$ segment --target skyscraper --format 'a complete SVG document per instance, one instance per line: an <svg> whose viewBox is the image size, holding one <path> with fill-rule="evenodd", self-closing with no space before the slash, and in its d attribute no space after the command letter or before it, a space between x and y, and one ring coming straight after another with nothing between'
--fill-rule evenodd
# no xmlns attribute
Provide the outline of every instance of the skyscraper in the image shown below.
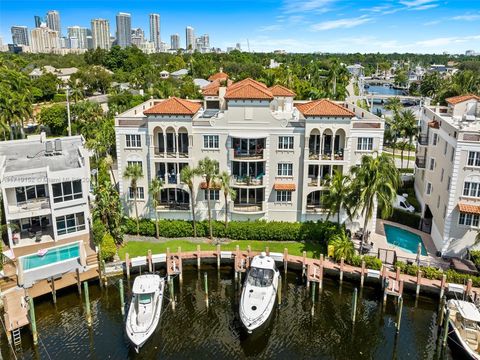
<svg viewBox="0 0 480 360"><path fill-rule="evenodd" d="M150 41L154 43L155 48L156 52L160 50L161 37L160 36L160 15L158 14L153 13L149 15L150 25Z"/></svg>
<svg viewBox="0 0 480 360"><path fill-rule="evenodd" d="M194 28L189 26L187 26L186 29L186 50L195 50L195 37Z"/></svg>
<svg viewBox="0 0 480 360"><path fill-rule="evenodd" d="M11 28L12 42L13 44L18 45L30 45L28 29L26 26L12 26Z"/></svg>
<svg viewBox="0 0 480 360"><path fill-rule="evenodd" d="M93 45L94 50L95 49L99 48L103 49L108 50L110 49L110 34L109 21L104 19L93 19L91 22Z"/></svg>
<svg viewBox="0 0 480 360"><path fill-rule="evenodd" d="M180 38L179 34L173 34L170 36L171 44L171 50L178 50L180 47Z"/></svg>
<svg viewBox="0 0 480 360"><path fill-rule="evenodd" d="M40 27L42 22L42 18L39 16L35 15L34 18L35 23L35 27Z"/></svg>
<svg viewBox="0 0 480 360"><path fill-rule="evenodd" d="M47 27L52 30L56 31L60 34L58 35L61 36L61 30L60 15L58 11L55 10L51 10L47 12L46 19Z"/></svg>
<svg viewBox="0 0 480 360"><path fill-rule="evenodd" d="M143 29L139 28L135 28L131 30L131 41L132 45L134 45L138 47L145 41L144 36L145 38Z"/></svg>
<svg viewBox="0 0 480 360"><path fill-rule="evenodd" d="M76 38L76 44L78 44L78 48L82 49L86 49L88 48L87 39L87 28L78 26L71 26L73 27L68 27L68 37L69 39Z"/></svg>
<svg viewBox="0 0 480 360"><path fill-rule="evenodd" d="M206 52L210 47L209 36L208 34L207 34L205 34L200 37L201 38L201 42Z"/></svg>
<svg viewBox="0 0 480 360"><path fill-rule="evenodd" d="M58 31L52 30L47 27L40 27L32 30L31 33L31 43L32 51L38 53L46 53L53 52L61 48L60 43L60 39Z"/></svg>
<svg viewBox="0 0 480 360"><path fill-rule="evenodd" d="M124 48L131 45L131 16L129 13L125 13L119 12L116 17L116 37L117 43L120 47Z"/></svg>

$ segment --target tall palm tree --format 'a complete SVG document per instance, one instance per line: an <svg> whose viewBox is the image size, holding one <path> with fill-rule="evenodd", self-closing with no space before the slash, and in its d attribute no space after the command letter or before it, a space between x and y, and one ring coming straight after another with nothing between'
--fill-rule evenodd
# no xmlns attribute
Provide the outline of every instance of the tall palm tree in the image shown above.
<svg viewBox="0 0 480 360"><path fill-rule="evenodd" d="M137 183L139 179L143 178L143 172L141 166L137 164L131 164L127 166L124 172L123 177L130 180L130 187L133 193L134 197L134 201L136 218L137 232L137 237L139 234L139 220L138 213L137 196L138 198L137 189Z"/></svg>
<svg viewBox="0 0 480 360"><path fill-rule="evenodd" d="M337 214L337 223L340 224L340 216L341 210L347 206L350 195L350 184L351 180L350 176L341 174L342 172L335 170L333 176L326 181L328 181L329 189L323 197L322 201L326 208L328 208L327 220L333 214Z"/></svg>
<svg viewBox="0 0 480 360"><path fill-rule="evenodd" d="M198 174L197 170L189 167L190 166L186 166L182 168L180 174L180 178L182 183L186 184L189 189L190 193L191 208L192 214L192 221L193 225L194 237L198 236L197 235L196 227L195 206L195 198L194 177Z"/></svg>
<svg viewBox="0 0 480 360"><path fill-rule="evenodd" d="M228 197L230 196L231 201L235 200L237 194L235 190L230 186L231 182L231 177L228 173L224 171L219 176L220 183L223 190L223 192L225 203L225 226L227 229L228 225Z"/></svg>
<svg viewBox="0 0 480 360"><path fill-rule="evenodd" d="M341 65L337 59L335 59L330 62L330 66L328 72L328 79L329 81L332 85L332 93L334 100L336 97L337 79L339 75L340 71Z"/></svg>
<svg viewBox="0 0 480 360"><path fill-rule="evenodd" d="M156 229L156 234L157 240L159 237L159 223L157 207L159 203L159 199L158 201L159 196L164 184L162 180L158 178L154 178L151 183L149 187L149 192L152 198L152 200L151 198L153 210L154 208L156 223L155 221Z"/></svg>
<svg viewBox="0 0 480 360"><path fill-rule="evenodd" d="M404 136L408 138L409 149L410 148L412 147L414 138L418 135L419 129L417 124L417 120L413 111L409 109L402 112L402 120L403 130ZM407 157L407 169L409 166L410 157Z"/></svg>
<svg viewBox="0 0 480 360"><path fill-rule="evenodd" d="M393 112L392 118L387 118L387 123L392 134L392 142L391 146L392 146L393 157L395 157L395 153L398 137L400 137L402 132L402 121L401 112L403 105L399 97L393 97L395 98L390 98L384 108Z"/></svg>
<svg viewBox="0 0 480 360"><path fill-rule="evenodd" d="M209 236L211 240L213 237L213 232L211 218L211 204L210 200L211 188L215 186L215 180L217 179L219 172L219 166L218 161L206 157L205 159L199 161L198 170L199 175L203 176L205 180L206 184L207 198L208 216L209 222Z"/></svg>
<svg viewBox="0 0 480 360"><path fill-rule="evenodd" d="M380 209L382 217L387 217L393 212L393 201L395 200L400 182L399 174L393 159L385 154L374 154L374 156L368 155L364 155L359 166L352 167L351 172L353 177L352 184L353 191L357 193L359 200L358 206L362 208L362 214L364 217L364 240L367 233L367 228L369 220L374 215L373 212L376 200Z"/></svg>

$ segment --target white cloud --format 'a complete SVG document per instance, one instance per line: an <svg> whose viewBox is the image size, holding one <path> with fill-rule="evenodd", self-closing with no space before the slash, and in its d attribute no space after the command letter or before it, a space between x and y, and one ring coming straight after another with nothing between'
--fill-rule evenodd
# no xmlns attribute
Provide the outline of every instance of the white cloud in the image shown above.
<svg viewBox="0 0 480 360"><path fill-rule="evenodd" d="M282 29L282 26L279 24L271 24L273 25L268 25L260 27L258 30L259 32L263 32L278 31Z"/></svg>
<svg viewBox="0 0 480 360"><path fill-rule="evenodd" d="M335 20L326 21L312 25L310 28L315 31L319 31L330 30L340 28L350 28L358 26L369 22L374 20L366 15L354 18L346 18Z"/></svg>
<svg viewBox="0 0 480 360"><path fill-rule="evenodd" d="M480 35L469 35L471 36L455 37L443 37L424 40L415 42L415 44L422 47L429 48L440 47L444 47L456 44L464 43L474 41L480 40Z"/></svg>
<svg viewBox="0 0 480 360"><path fill-rule="evenodd" d="M436 25L442 22L440 21L442 20L432 20L434 21L430 21L423 24L425 26L431 26Z"/></svg>
<svg viewBox="0 0 480 360"><path fill-rule="evenodd" d="M416 7L431 3L437 1L435 0L411 0L407 1L403 0L404 1L400 1L399 3L408 7Z"/></svg>
<svg viewBox="0 0 480 360"><path fill-rule="evenodd" d="M285 13L294 13L309 12L322 13L326 12L330 10L328 6L332 4L338 0L309 0L305 1L299 0L284 0L284 4L283 8Z"/></svg>
<svg viewBox="0 0 480 360"><path fill-rule="evenodd" d="M463 15L455 16L451 19L453 20L462 21L474 21L480 19L480 14L465 14Z"/></svg>
<svg viewBox="0 0 480 360"><path fill-rule="evenodd" d="M428 5L424 5L416 7L411 8L410 10L420 11L422 10L426 10L434 8L438 6L438 4L426 4Z"/></svg>

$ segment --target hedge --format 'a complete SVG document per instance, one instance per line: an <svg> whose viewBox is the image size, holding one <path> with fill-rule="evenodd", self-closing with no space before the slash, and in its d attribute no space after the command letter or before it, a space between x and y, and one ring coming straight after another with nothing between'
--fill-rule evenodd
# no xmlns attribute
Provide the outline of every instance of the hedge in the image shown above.
<svg viewBox="0 0 480 360"><path fill-rule="evenodd" d="M285 222L245 221L230 221L226 229L223 222L216 221L212 221L213 237L226 238L234 240L253 240L276 241L313 241L326 243L331 236L341 231L341 229L337 224L327 221L296 223ZM180 220L159 220L159 234L161 237L172 238L193 237L193 222ZM148 219L143 219L139 220L140 235L147 236L156 236L155 221ZM129 218L124 218L125 234L137 235L135 219ZM201 237L205 237L209 235L208 221L196 222L197 236Z"/></svg>
<svg viewBox="0 0 480 360"><path fill-rule="evenodd" d="M408 226L415 229L419 229L421 218L418 214L412 213L407 212L399 209L393 209L392 217L391 215L387 220Z"/></svg>
<svg viewBox="0 0 480 360"><path fill-rule="evenodd" d="M363 257L364 262L365 260L365 265L366 269L376 270L380 270L382 266L382 261L378 258L374 256L370 256L366 255L364 256ZM350 262L346 262L353 266L360 267L362 262L362 258L361 256L357 255L355 255Z"/></svg>
<svg viewBox="0 0 480 360"><path fill-rule="evenodd" d="M58 102L65 102L66 100L66 94L56 93L58 94L55 94L53 98L53 102L57 103Z"/></svg>
<svg viewBox="0 0 480 360"><path fill-rule="evenodd" d="M400 261L395 263L395 270L398 266L401 272L412 276L416 276L419 268L422 272L422 276L428 279L441 280L443 274L447 274L447 282L462 284L467 284L468 279L472 279L473 286L477 287L480 286L480 276L475 276L467 274L460 273L455 271L456 270L449 269L444 272L444 270L433 267L420 266L414 265L410 265Z"/></svg>
<svg viewBox="0 0 480 360"><path fill-rule="evenodd" d="M471 250L469 251L471 258L471 259L477 267L480 266L480 250Z"/></svg>

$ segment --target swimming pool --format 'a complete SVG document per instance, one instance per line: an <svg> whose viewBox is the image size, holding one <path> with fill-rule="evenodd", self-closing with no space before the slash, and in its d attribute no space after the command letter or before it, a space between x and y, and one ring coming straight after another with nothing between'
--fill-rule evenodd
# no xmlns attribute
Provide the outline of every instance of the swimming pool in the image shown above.
<svg viewBox="0 0 480 360"><path fill-rule="evenodd" d="M43 266L52 264L61 261L76 258L80 256L80 252L79 243L70 244L53 248L49 248L47 253L43 257L36 254L28 255L21 258L23 270L29 270Z"/></svg>
<svg viewBox="0 0 480 360"><path fill-rule="evenodd" d="M415 254L417 253L418 245L420 242L421 246L421 255L427 255L425 247L420 236L407 230L402 229L398 227L386 224L384 224L384 228L386 237L388 243L396 246L407 252Z"/></svg>

